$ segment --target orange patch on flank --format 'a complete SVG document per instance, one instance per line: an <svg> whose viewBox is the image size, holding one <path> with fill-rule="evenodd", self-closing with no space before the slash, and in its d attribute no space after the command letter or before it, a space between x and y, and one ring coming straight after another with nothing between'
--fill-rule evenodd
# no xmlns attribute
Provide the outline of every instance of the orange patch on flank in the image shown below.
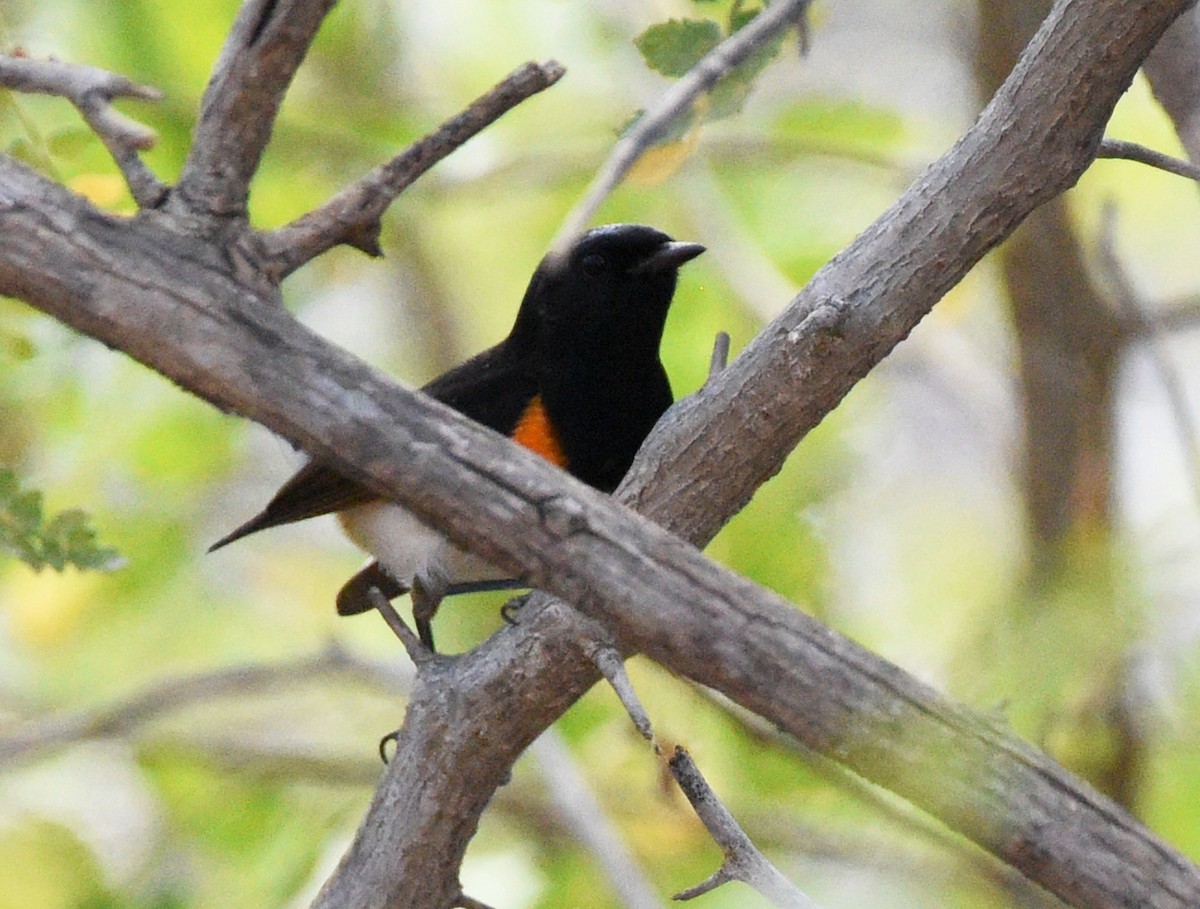
<svg viewBox="0 0 1200 909"><path fill-rule="evenodd" d="M511 437L517 443L536 453L557 466L564 469L567 465L567 457L555 432L543 405L540 395L535 395L532 399L519 419Z"/></svg>

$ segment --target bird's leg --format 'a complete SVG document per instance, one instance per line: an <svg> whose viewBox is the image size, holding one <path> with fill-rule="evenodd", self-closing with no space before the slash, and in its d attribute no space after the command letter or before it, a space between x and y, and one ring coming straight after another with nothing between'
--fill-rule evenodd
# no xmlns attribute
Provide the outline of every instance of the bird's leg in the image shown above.
<svg viewBox="0 0 1200 909"><path fill-rule="evenodd" d="M431 652L435 651L431 622L448 590L448 580L439 573L432 571L415 576L411 590L413 617L420 639Z"/></svg>
<svg viewBox="0 0 1200 909"><path fill-rule="evenodd" d="M345 583L336 596L337 614L345 616L359 614L373 609L374 605L369 594L372 589L376 589L389 600L396 598L407 591L407 587L394 579L377 561L372 561Z"/></svg>
<svg viewBox="0 0 1200 909"><path fill-rule="evenodd" d="M517 612L525 605L529 598L528 594L514 598L500 607L500 615L503 621L508 625L515 626L519 624L517 616Z"/></svg>

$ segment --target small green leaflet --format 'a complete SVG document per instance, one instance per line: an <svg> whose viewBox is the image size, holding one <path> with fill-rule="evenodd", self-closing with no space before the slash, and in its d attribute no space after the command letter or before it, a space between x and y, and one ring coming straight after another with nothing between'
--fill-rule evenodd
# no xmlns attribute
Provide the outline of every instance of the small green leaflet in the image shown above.
<svg viewBox="0 0 1200 909"><path fill-rule="evenodd" d="M70 565L82 570L111 571L124 563L117 550L99 545L87 514L77 509L66 510L46 519L41 491L22 489L14 472L7 468L0 468L0 552L8 551L39 572L47 566L61 572Z"/></svg>

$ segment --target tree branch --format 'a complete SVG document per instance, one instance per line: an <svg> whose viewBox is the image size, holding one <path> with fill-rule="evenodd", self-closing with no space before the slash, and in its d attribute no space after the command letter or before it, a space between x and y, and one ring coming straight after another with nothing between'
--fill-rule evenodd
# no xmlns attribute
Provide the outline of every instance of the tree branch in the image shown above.
<svg viewBox="0 0 1200 909"><path fill-rule="evenodd" d="M689 900L708 892L731 880L741 881L759 892L775 905L789 909L818 909L817 904L796 888L762 855L708 785L685 749L677 747L668 762L673 776L708 831L725 853L726 859L718 871L704 882L675 895L675 900Z"/></svg>
<svg viewBox="0 0 1200 909"><path fill-rule="evenodd" d="M196 215L241 219L245 217L249 186L268 142L284 96L319 27L337 0L245 0L220 54L203 99L192 146L179 182L167 203L176 216Z"/></svg>
<svg viewBox="0 0 1200 909"><path fill-rule="evenodd" d="M1185 907L1200 902L1200 872L1112 803L1087 789L1038 752L816 623L779 599L713 565L689 546L446 408L406 391L297 326L266 290L192 232L171 232L169 219L112 219L14 162L0 158L0 292L16 295L144 361L204 398L261 422L390 498L502 567L515 568L609 624L623 646L636 647L673 670L716 688L823 752L920 805L1078 906ZM821 271L792 305L698 395L677 407L649 441L621 496L686 540L701 544L778 468L787 450L899 341L950 287L1033 208L1073 183L1091 160L1112 107L1159 34L1189 4L1184 0L1063 0L1047 21L1007 83L970 131L920 178L886 214ZM458 896L457 865L482 811L521 750L596 679L572 610L536 597L522 612L520 629L505 628L475 651L427 666L418 677L399 748L352 848L318 899L318 906L442 906Z"/></svg>
<svg viewBox="0 0 1200 909"><path fill-rule="evenodd" d="M1196 181L1200 181L1200 166L1181 160L1133 142L1105 138L1097 152L1097 158L1122 159L1139 162L1164 171Z"/></svg>
<svg viewBox="0 0 1200 909"><path fill-rule="evenodd" d="M667 759L668 768L707 830L726 857L721 867L705 881L676 895L675 900L690 900L732 880L742 881L778 906L815 909L815 905L764 857L713 791L688 753L678 745ZM655 755L665 757L648 716L627 675L620 654L610 646L596 646L593 655L594 662L614 690L640 735L652 744Z"/></svg>
<svg viewBox="0 0 1200 909"><path fill-rule="evenodd" d="M594 664L613 690L641 737L658 748L649 715L640 701L624 667L624 657L612 645L596 643L590 647L590 655Z"/></svg>
<svg viewBox="0 0 1200 909"><path fill-rule="evenodd" d="M323 206L264 237L270 270L281 278L316 256L341 243L346 243L370 255L381 255L378 242L381 216L395 198L431 167L521 102L555 84L566 71L555 60L540 64L530 62L519 68L453 118L397 156L340 193Z"/></svg>
<svg viewBox="0 0 1200 909"><path fill-rule="evenodd" d="M50 60L36 60L23 57L0 55L0 85L18 91L48 94L69 99L111 154L139 207L145 208L157 206L167 190L138 157L138 152L151 148L156 139L155 131L118 112L110 103L117 98L132 98L149 101L161 100L162 94L157 88L135 83L126 77L93 67Z"/></svg>
<svg viewBox="0 0 1200 909"><path fill-rule="evenodd" d="M1090 276L1082 244L1065 198L1056 198L1038 208L1005 243L998 255L1011 312L1018 355L1018 378L1024 427L1021 457L1021 489L1029 538L1029 559L1024 582L1028 590L1039 590L1060 576L1074 529L1083 522L1089 527L1107 524L1111 499L1103 466L1113 462L1115 378L1124 342L1120 324ZM981 33L974 64L981 95L996 93L1051 9L1053 0L978 0Z"/></svg>

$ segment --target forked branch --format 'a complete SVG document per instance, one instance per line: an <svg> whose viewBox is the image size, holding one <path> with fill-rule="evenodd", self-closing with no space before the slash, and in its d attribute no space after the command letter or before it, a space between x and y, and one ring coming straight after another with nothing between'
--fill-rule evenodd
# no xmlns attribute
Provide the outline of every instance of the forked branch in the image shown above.
<svg viewBox="0 0 1200 909"><path fill-rule="evenodd" d="M339 244L348 244L370 255L379 255L380 218L398 195L434 165L521 102L551 86L566 72L555 60L539 64L531 62L520 67L458 114L403 152L344 190L320 208L269 234L264 238L269 259L268 266L277 277L285 276L316 256Z"/></svg>
<svg viewBox="0 0 1200 909"><path fill-rule="evenodd" d="M146 208L158 205L167 189L148 169L138 155L153 146L157 136L152 129L124 115L111 104L115 98L130 98L147 101L160 100L162 93L153 87L136 83L125 77L91 66L17 56L0 55L0 85L18 91L53 95L70 100L113 157L139 207Z"/></svg>

